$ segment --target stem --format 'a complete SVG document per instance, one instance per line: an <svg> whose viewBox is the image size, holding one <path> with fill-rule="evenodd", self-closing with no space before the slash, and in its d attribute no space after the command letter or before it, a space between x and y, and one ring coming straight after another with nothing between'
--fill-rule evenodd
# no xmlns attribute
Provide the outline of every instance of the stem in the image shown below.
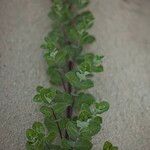
<svg viewBox="0 0 150 150"><path fill-rule="evenodd" d="M73 110L72 111L72 106L68 106L67 109L67 118L71 118ZM70 72L73 68L74 66L74 65L73 61L69 61L68 64L68 68ZM72 92L72 87L70 83L68 83L68 93L71 94Z"/></svg>
<svg viewBox="0 0 150 150"><path fill-rule="evenodd" d="M66 93L67 91L66 86L64 81L62 77L61 76L62 84L63 88Z"/></svg>
<svg viewBox="0 0 150 150"><path fill-rule="evenodd" d="M70 106L68 106L66 110L66 114L67 118L71 119L69 118L71 118L73 113L73 108L71 104ZM73 61L69 61L68 64L68 70L71 71L73 69L74 65ZM72 92L72 87L70 83L68 83L68 93L71 94ZM65 133L65 138L68 139L69 139L69 136L66 130ZM74 102L73 101L73 103L74 103Z"/></svg>
<svg viewBox="0 0 150 150"><path fill-rule="evenodd" d="M72 116L73 111L73 107L72 106L74 105L69 105L71 106L68 106L66 110L66 115L68 119L69 117L69 120ZM72 87L70 83L68 83L67 90L64 83L64 81L62 81L63 86L65 91L68 91L69 94L73 93L72 92ZM68 70L71 71L73 69L74 65L73 61L70 60L68 63ZM69 136L66 129L65 132L65 138L68 139L69 139ZM66 36L66 32L65 28L61 29L63 30L64 36ZM66 43L67 45L71 45L71 42L67 40ZM70 5L69 8L70 12L72 8L72 5ZM69 1L67 0L63 1L66 3Z"/></svg>
<svg viewBox="0 0 150 150"><path fill-rule="evenodd" d="M63 138L60 127L58 122L56 121L56 123L59 133L61 140ZM57 121L57 118L53 109L51 108L55 121L56 119Z"/></svg>

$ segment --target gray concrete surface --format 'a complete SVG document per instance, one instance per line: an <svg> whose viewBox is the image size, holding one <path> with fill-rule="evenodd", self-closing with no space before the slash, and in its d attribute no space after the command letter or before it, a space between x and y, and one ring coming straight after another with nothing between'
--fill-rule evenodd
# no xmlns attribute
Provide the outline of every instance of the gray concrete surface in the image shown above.
<svg viewBox="0 0 150 150"><path fill-rule="evenodd" d="M91 31L95 35L97 39L96 43L87 47L88 51L93 51L93 52L105 55L104 65L105 69L104 73L98 75L94 78L95 82L95 87L90 91L99 99L108 99L111 105L109 112L105 113L103 121L104 121L102 131L93 140L94 146L93 150L99 150L102 144L105 140L109 140L119 146L119 150L150 150L150 0L93 0L89 8L94 14L96 19L95 24ZM35 92L35 87L40 84L46 86L48 79L45 71L46 65L42 57L42 50L39 48L43 38L51 28L47 15L50 4L49 0L0 0L0 150L24 150L25 140L25 130L30 127L35 120L40 120L41 116L37 110L38 106L32 103L31 100Z"/></svg>

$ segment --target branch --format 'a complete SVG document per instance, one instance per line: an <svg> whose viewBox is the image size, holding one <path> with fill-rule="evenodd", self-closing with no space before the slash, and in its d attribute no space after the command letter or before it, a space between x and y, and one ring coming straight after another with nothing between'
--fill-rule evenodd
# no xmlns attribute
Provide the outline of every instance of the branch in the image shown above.
<svg viewBox="0 0 150 150"><path fill-rule="evenodd" d="M67 109L67 117L70 118L71 118L73 110L72 111L72 106L68 106ZM68 68L70 72L73 68L74 66L74 65L73 61L69 61L68 64ZM68 93L71 94L72 92L72 87L70 83L68 83Z"/></svg>
<svg viewBox="0 0 150 150"><path fill-rule="evenodd" d="M56 123L59 133L61 140L63 138L59 124L57 121L57 118L53 109L51 108L54 118L56 121Z"/></svg>
<svg viewBox="0 0 150 150"><path fill-rule="evenodd" d="M67 92L67 91L64 80L63 79L61 75L62 84L65 92Z"/></svg>

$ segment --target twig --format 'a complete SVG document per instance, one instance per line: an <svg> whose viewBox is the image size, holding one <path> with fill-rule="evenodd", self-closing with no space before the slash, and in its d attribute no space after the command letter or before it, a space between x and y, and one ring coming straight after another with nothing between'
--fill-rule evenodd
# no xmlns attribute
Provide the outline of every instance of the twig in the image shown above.
<svg viewBox="0 0 150 150"><path fill-rule="evenodd" d="M61 140L63 138L60 127L58 122L56 121L56 123L59 133ZM57 118L53 109L51 108L55 121L56 119L57 121Z"/></svg>
<svg viewBox="0 0 150 150"><path fill-rule="evenodd" d="M67 90L65 84L65 83L62 77L61 78L63 87L65 92L67 92Z"/></svg>

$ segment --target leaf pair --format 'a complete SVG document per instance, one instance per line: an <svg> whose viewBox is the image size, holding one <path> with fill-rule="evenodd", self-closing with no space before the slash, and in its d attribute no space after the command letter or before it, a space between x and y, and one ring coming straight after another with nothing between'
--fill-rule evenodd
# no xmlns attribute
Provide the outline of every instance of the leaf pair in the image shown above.
<svg viewBox="0 0 150 150"><path fill-rule="evenodd" d="M95 55L91 53L86 53L88 54L82 55L79 57L77 59L79 65L79 69L84 72L90 72L88 73L98 72L102 72L103 70L103 66L101 65L103 57L104 56L101 56Z"/></svg>
<svg viewBox="0 0 150 150"><path fill-rule="evenodd" d="M52 108L53 110L56 114L60 114L65 112L66 107L72 104L72 97L68 94L64 92L60 92L58 89L56 92L56 90L52 88L48 89L44 89L43 87L42 91L35 96L33 100L36 102L43 102L44 102L44 104L40 109L41 112L46 116L52 116ZM39 101L39 98L38 101L36 98L38 97L42 97L42 100Z"/></svg>
<svg viewBox="0 0 150 150"><path fill-rule="evenodd" d="M68 27L67 30L67 34L68 38L71 42L76 43L82 46L86 44L89 44L94 42L95 40L95 38L91 35L86 32L82 31L82 32L79 30L73 27Z"/></svg>
<svg viewBox="0 0 150 150"><path fill-rule="evenodd" d="M78 89L83 90L90 88L94 86L94 84L91 80L87 79L81 81L81 80L78 75L77 72L78 71L71 71L67 73L66 76L67 79L72 86Z"/></svg>
<svg viewBox="0 0 150 150"><path fill-rule="evenodd" d="M54 20L60 23L65 22L71 19L72 15L70 12L69 7L69 5L68 4L64 4L63 0L54 0L52 4L51 10L53 10L49 13L49 17Z"/></svg>
<svg viewBox="0 0 150 150"><path fill-rule="evenodd" d="M59 34L59 30L54 30L50 32L46 38L45 36L44 42L45 40L44 44L41 45L41 48L46 49L50 51L52 51L57 48L58 44L58 41L61 35Z"/></svg>
<svg viewBox="0 0 150 150"><path fill-rule="evenodd" d="M68 54L67 51L64 50L62 51L55 49L52 51L47 51L44 55L45 58L47 62L50 67L59 67L63 65L65 63L67 55Z"/></svg>
<svg viewBox="0 0 150 150"><path fill-rule="evenodd" d="M32 129L28 129L26 132L26 136L28 140L26 144L26 148L29 150L35 150L33 149L41 150L45 147L43 147L43 143L45 136L45 129L42 123L38 122L36 122L32 125Z"/></svg>
<svg viewBox="0 0 150 150"><path fill-rule="evenodd" d="M68 149L72 148L76 150L83 150L81 149L85 150L83 149L88 150L90 150L92 147L92 143L87 139L80 136L80 133L77 128L76 124L74 124L74 123L70 121L71 122L68 122L66 126L67 132L68 133L70 137L76 139L77 137L77 140L76 141L71 143L72 144L68 144Z"/></svg>
<svg viewBox="0 0 150 150"><path fill-rule="evenodd" d="M38 86L37 89L38 94L35 95L33 99L34 102L49 103L51 103L54 98L55 98L56 94L56 90L53 88L44 88L40 86Z"/></svg>

